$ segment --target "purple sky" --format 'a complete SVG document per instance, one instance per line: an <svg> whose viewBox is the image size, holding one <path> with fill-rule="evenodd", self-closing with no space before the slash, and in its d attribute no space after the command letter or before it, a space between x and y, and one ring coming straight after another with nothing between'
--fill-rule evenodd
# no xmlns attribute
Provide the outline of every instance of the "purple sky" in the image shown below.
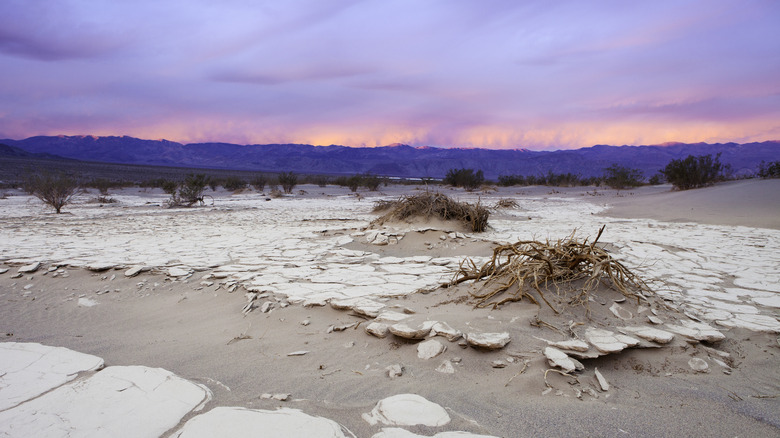
<svg viewBox="0 0 780 438"><path fill-rule="evenodd" d="M354 1L144 0L124 1L72 0L1 0L0 5L0 139L62 134L122 135L187 142L220 141L246 144L283 142L377 146L399 142L418 146L556 149L605 144L656 144L671 141L756 141L780 139L780 0L568 1L465 0Z"/></svg>

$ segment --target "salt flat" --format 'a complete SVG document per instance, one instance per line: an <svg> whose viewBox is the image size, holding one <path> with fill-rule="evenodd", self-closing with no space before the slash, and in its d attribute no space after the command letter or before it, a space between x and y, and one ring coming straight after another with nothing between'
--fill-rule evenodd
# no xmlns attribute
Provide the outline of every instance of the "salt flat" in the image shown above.
<svg viewBox="0 0 780 438"><path fill-rule="evenodd" d="M8 271L0 275L1 328L8 340L60 346L105 358L109 367L134 364L167 369L215 392L205 411L218 406L261 411L283 407L335 421L358 436L431 436L451 431L512 437L519 426L542 433L548 413L570 411L579 421L555 426L558 431L581 431L610 436L629 429L638 436L690 431L685 415L701 418L707 405L731 420L728 425L708 425L716 435L744 430L766 433L779 427L767 412L777 411L778 370L769 371L777 353L780 229L766 228L609 217L609 205L652 200L656 193L586 189L502 188L498 192L476 193L442 189L458 200L488 204L510 196L519 206L495 210L486 233L472 233L451 225L414 223L366 229L374 218L372 200L394 198L411 189L391 186L359 198L340 188L301 187L307 192L269 201L259 193L213 193L215 204L191 209L162 209L165 194L127 189L113 195L120 203L102 206L85 202L91 195L83 195L61 215L52 214L36 200L17 192L0 201L0 262ZM545 342L565 341L559 332L527 324L536 312L531 305L512 304L493 311L458 303L465 289L419 294L451 279L463 257L485 260L493 244L532 239L559 239L573 234L592 237L603 224L607 228L600 242L645 279L671 313L649 305L624 303L626 321L612 317L607 302L593 304L593 315L615 336L637 336L636 328L653 325L655 339L675 336L668 345L642 340L643 349L629 349L615 355L586 360L576 382L546 374ZM418 357L417 342L392 336L380 340L363 332L368 322L380 314L397 314L406 325L442 322L464 334L505 333L512 339L503 349L486 353L437 336L446 348L429 359ZM379 427L360 419L381 400L402 393L419 394L449 410L453 422L434 429ZM670 412L672 421L643 428L663 399L690 405L690 412ZM689 323L703 324L726 339L699 344ZM609 391L600 390L593 369L596 365L613 385ZM531 396L532 403L518 415L514 399ZM696 371L687 363L695 357L709 364L706 372ZM259 397L264 393L292 393L285 401ZM604 417L610 410L619 412L622 427ZM38 270L17 275L20 267L40 262ZM335 308L336 301L358 297L365 300ZM397 364L402 376L390 379L386 368ZM557 327L560 321L541 312L542 319ZM704 387L700 401L688 392ZM184 412L181 424L197 415ZM586 339L584 327L572 331ZM641 399L629 399L638 390Z"/></svg>

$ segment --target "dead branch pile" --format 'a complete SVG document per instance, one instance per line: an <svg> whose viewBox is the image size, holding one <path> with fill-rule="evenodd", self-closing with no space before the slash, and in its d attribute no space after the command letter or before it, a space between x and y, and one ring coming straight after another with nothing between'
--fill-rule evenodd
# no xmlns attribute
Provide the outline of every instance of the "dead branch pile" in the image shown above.
<svg viewBox="0 0 780 438"><path fill-rule="evenodd" d="M443 194L427 192L415 195L408 195L392 201L380 201L375 204L374 212L390 210L375 221L374 224L382 224L389 221L401 221L413 217L421 217L426 218L435 217L445 220L457 220L470 227L473 232L481 232L486 229L489 215L489 210L478 203L476 205L455 201Z"/></svg>
<svg viewBox="0 0 780 438"><path fill-rule="evenodd" d="M520 301L525 297L537 305L540 301L530 292L534 291L556 313L560 313L544 293L552 289L560 299L561 285L583 280L583 286L570 297L565 297L569 305L586 305L591 292L601 283L619 292L628 298L644 300L643 292L651 292L645 282L596 244L604 230L602 225L594 242L577 241L572 233L568 238L555 242L523 241L494 248L492 259L479 268L471 259L464 259L453 281L443 286L448 287L470 280L485 281L479 291L471 294L477 299L477 307L491 306L495 308L508 302ZM509 296L498 297L507 291Z"/></svg>
<svg viewBox="0 0 780 438"><path fill-rule="evenodd" d="M514 208L518 207L518 203L514 200L510 198L500 198L496 203L494 207L495 209L504 208Z"/></svg>

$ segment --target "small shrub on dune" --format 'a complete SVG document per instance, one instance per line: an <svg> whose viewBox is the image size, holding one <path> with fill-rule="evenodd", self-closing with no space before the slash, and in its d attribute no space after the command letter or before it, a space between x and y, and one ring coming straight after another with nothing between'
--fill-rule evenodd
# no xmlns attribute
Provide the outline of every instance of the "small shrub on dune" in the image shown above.
<svg viewBox="0 0 780 438"><path fill-rule="evenodd" d="M719 160L721 154L719 152L714 158L710 155L704 155L696 157L691 155L684 159L671 160L661 172L669 183L673 184L676 189L681 190L685 190L708 186L723 178L722 172L724 167Z"/></svg>
<svg viewBox="0 0 780 438"><path fill-rule="evenodd" d="M608 186L614 189L622 189L641 186L643 178L642 172L638 169L628 168L614 164L604 170L603 182Z"/></svg>
<svg viewBox="0 0 780 438"><path fill-rule="evenodd" d="M390 210L373 222L379 225L391 221L402 221L414 217L429 218L433 217L445 220L455 220L461 222L475 232L483 232L487 227L490 211L479 204L470 204L455 201L443 194L426 192L420 194L404 196L394 201L382 201L375 203L374 212Z"/></svg>
<svg viewBox="0 0 780 438"><path fill-rule="evenodd" d="M767 163L764 161L762 161L759 166L758 176L762 178L780 178L780 161L778 161Z"/></svg>
<svg viewBox="0 0 780 438"><path fill-rule="evenodd" d="M637 302L646 301L645 295L652 292L645 282L604 249L596 245L604 230L603 225L593 241L575 239L574 234L565 239L544 242L531 240L496 246L493 251L492 259L480 266L470 259L466 259L462 262L454 280L442 286L449 287L468 281L481 282L481 288L471 294L477 301L477 307L498 307L506 303L526 299L538 305L543 301L557 314L563 310L561 306L587 306L593 293L602 285L606 286Z"/></svg>

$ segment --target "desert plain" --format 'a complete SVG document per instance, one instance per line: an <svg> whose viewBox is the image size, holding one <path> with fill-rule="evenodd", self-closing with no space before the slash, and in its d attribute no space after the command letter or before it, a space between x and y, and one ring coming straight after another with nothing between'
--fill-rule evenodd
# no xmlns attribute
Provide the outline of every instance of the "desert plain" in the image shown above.
<svg viewBox="0 0 780 438"><path fill-rule="evenodd" d="M390 185L358 196L341 187L297 186L293 194L274 199L253 190L207 192L206 206L165 209L166 195L159 190L132 188L111 191L115 204L89 202L97 192L83 192L59 215L22 191L6 190L0 205L0 367L0 436L214 436L315 436L288 428L311 423L321 436L391 437L658 436L758 437L780 435L780 180L742 180L679 193L666 185L619 191L601 188L506 187L472 192L441 187L431 188L460 201L491 207L489 229L478 234L454 222L418 220L377 225L373 203L427 190L421 186ZM524 240L593 239L603 225L599 244L646 283L650 291L635 301L601 284L584 304L552 307L525 301L476 308L473 296L484 284L467 282L445 289L465 260L484 264L495 246ZM144 373L160 381L141 391L141 384L110 386ZM88 404L77 394L90 388L107 402ZM483 334L501 338L500 346L479 347ZM48 379L65 362L77 365L58 379ZM51 361L39 372L28 372L39 357ZM604 347L604 332L610 332L619 348ZM274 413L291 418L290 424L274 423ZM164 383L172 385L165 394L150 395ZM512 199L517 205L497 207L500 199ZM404 327L425 333L399 336Z"/></svg>

